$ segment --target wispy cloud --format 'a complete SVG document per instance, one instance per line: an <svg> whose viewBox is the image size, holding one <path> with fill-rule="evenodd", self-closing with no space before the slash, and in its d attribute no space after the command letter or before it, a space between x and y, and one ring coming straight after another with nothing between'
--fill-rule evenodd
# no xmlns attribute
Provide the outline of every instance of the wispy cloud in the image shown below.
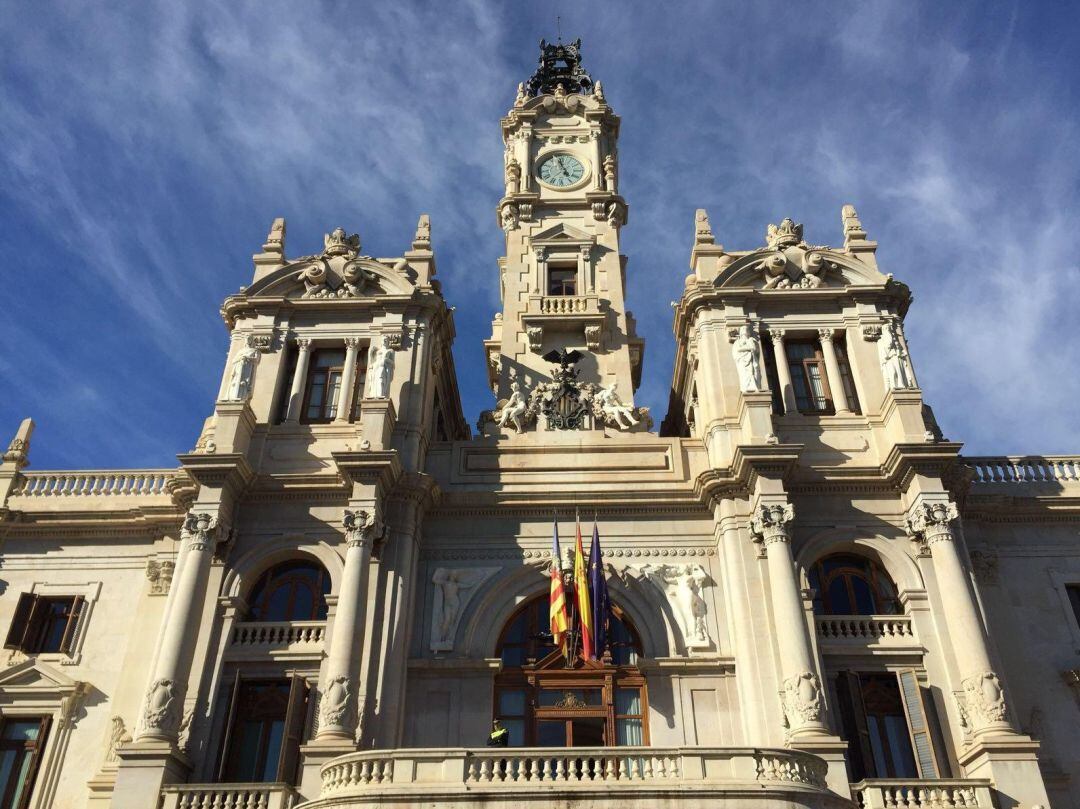
<svg viewBox="0 0 1080 809"><path fill-rule="evenodd" d="M1076 21L1054 14L1055 43L1039 35L1047 12L1032 3L991 10L983 4L827 3L798 15L783 3L591 4L501 4L475 0L458 4L183 4L151 1L120 7L63 2L10 6L0 37L0 195L6 214L0 240L8 291L0 337L10 349L0 359L0 429L11 430L28 411L42 422L32 454L37 466L163 464L191 445L220 378L226 340L216 312L219 300L250 280L250 260L274 215L288 216L290 253L310 252L337 223L362 233L366 253L401 254L419 212L431 212L444 292L458 307L457 363L468 418L489 405L480 346L497 303L497 258L503 246L492 209L501 192L500 117L535 64L535 43L562 14L564 31L585 39L585 61L623 118L621 168L632 217L623 232L631 304L649 346L640 401L663 413L671 365L670 308L683 286L695 207L708 206L720 239L733 250L759 245L765 224L789 214L805 222L812 242L838 241L840 204L854 201L880 247L882 267L910 284L918 297L907 326L922 383L947 432L977 452L1073 450L1080 341L1075 328L1080 273L1066 234L1077 207L1080 158L1075 154L1077 57L1063 44Z"/></svg>

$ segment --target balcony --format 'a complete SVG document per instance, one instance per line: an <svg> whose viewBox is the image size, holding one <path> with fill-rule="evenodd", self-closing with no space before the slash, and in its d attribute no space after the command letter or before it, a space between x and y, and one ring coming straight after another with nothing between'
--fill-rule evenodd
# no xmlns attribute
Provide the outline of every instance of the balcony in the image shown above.
<svg viewBox="0 0 1080 809"><path fill-rule="evenodd" d="M524 805L550 805L553 800L581 806L618 805L620 809L651 809L662 806L744 806L754 803L788 807L850 807L850 802L825 788L826 762L816 756L791 750L746 748L681 748L621 747L615 748L409 749L359 752L338 757L321 768L321 796L297 809L327 809L357 805L393 805L399 809L426 806L452 807L481 804L488 809L520 809Z"/></svg>
<svg viewBox="0 0 1080 809"><path fill-rule="evenodd" d="M554 321L563 321L573 323L602 323L604 319L599 296L594 293L584 295L533 295L529 297L523 320L540 323Z"/></svg>
<svg viewBox="0 0 1080 809"><path fill-rule="evenodd" d="M815 617L816 632L824 645L891 647L916 647L917 643L914 632L911 617L907 615L827 615Z"/></svg>
<svg viewBox="0 0 1080 809"><path fill-rule="evenodd" d="M163 786L161 809L292 809L299 797L292 787L285 784L274 783L270 784L192 784Z"/></svg>
<svg viewBox="0 0 1080 809"><path fill-rule="evenodd" d="M283 659L320 657L324 649L325 621L287 621L283 622L238 622L233 626L229 645L226 651L226 660L261 658Z"/></svg>
<svg viewBox="0 0 1080 809"><path fill-rule="evenodd" d="M951 809L955 808L972 809L994 809L989 780L932 779L922 780L884 780L874 779L852 784L852 792L860 809Z"/></svg>

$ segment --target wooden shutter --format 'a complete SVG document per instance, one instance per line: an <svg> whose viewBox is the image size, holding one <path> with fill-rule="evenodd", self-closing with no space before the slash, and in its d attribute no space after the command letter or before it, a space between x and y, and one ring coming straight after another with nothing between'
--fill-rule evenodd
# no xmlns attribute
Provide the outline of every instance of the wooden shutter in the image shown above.
<svg viewBox="0 0 1080 809"><path fill-rule="evenodd" d="M295 783L296 769L306 716L308 689L306 681L300 676L292 675L283 736L277 770L277 781L291 784Z"/></svg>
<svg viewBox="0 0 1080 809"><path fill-rule="evenodd" d="M910 669L897 672L911 739L920 778L938 778L938 769L929 727L916 672Z"/></svg>
<svg viewBox="0 0 1080 809"><path fill-rule="evenodd" d="M225 716L224 733L221 742L217 775L217 781L224 781L228 759L230 754L230 743L234 728L238 706L241 683L241 677L238 669L235 675Z"/></svg>
<svg viewBox="0 0 1080 809"><path fill-rule="evenodd" d="M36 777L43 754L52 717L45 716L40 719L38 735L35 741L25 779L25 784L18 806L13 809L27 809L30 805L33 794Z"/></svg>
<svg viewBox="0 0 1080 809"><path fill-rule="evenodd" d="M69 615L61 642L59 652L70 655L73 651L80 627L86 601L82 595L73 597Z"/></svg>
<svg viewBox="0 0 1080 809"><path fill-rule="evenodd" d="M38 596L31 593L21 593L15 610L13 619L3 648L27 651L27 641L31 634L29 630L34 623L33 618L37 608Z"/></svg>
<svg viewBox="0 0 1080 809"><path fill-rule="evenodd" d="M876 775L863 697L858 672L842 671L837 676L837 693L841 706L841 713L849 754L850 774L853 781L859 781Z"/></svg>

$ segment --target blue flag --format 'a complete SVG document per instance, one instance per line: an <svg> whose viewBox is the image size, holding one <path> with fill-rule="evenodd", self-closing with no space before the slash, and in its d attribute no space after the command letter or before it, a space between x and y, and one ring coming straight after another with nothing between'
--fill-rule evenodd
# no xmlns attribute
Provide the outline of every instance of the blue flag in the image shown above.
<svg viewBox="0 0 1080 809"><path fill-rule="evenodd" d="M607 635L610 605L597 526L595 520L589 557L589 585L591 605L593 615L594 649L594 656L597 660L602 656L607 644Z"/></svg>

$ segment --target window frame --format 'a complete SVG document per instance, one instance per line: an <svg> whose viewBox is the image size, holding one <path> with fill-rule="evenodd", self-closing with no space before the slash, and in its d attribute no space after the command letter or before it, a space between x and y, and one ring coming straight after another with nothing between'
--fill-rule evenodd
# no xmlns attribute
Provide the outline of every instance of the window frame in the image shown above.
<svg viewBox="0 0 1080 809"><path fill-rule="evenodd" d="M575 264L554 262L547 263L546 295L550 297L574 297L579 295L579 269ZM562 291L554 290L556 273L568 273L570 278L562 278L559 282ZM571 282L572 291L567 291L567 280Z"/></svg>
<svg viewBox="0 0 1080 809"><path fill-rule="evenodd" d="M795 338L784 341L785 358L792 379L797 411L801 414L815 416L835 414L835 403L831 389L829 377L820 340L811 338ZM816 368L819 373L822 391L823 407L818 407L815 402L810 367ZM813 350L813 356L807 357L793 356L792 351L799 346L810 346ZM796 378L802 383L807 394L802 400L807 406L800 403L799 388Z"/></svg>
<svg viewBox="0 0 1080 809"><path fill-rule="evenodd" d="M227 696L224 725L215 766L215 782L222 783L235 781L232 771L236 756L237 722L242 720L240 715L242 691L247 686L262 684L288 684L282 732L272 779L265 781L244 781L244 783L286 783L296 787L299 783L299 748L303 743L308 730L308 718L313 697L313 690L304 676L294 673L283 675L255 672L244 673L241 669L236 669ZM261 751L264 759L270 755L269 749ZM262 769L270 762L264 760Z"/></svg>
<svg viewBox="0 0 1080 809"><path fill-rule="evenodd" d="M880 562L867 556L849 552L829 553L815 560L807 572L808 583L814 590L813 611L816 616L886 615L904 615L899 595L899 590L889 573ZM845 589L850 606L857 607L857 598L851 581L852 577L862 578L866 583L873 601L874 609L871 613L834 611L831 602L830 588L834 579L844 576ZM838 561L840 565L834 570L826 571L825 562ZM866 568L861 570L849 561L860 561ZM892 604L887 603L891 598Z"/></svg>
<svg viewBox="0 0 1080 809"><path fill-rule="evenodd" d="M247 621L273 623L299 621L327 621L328 607L327 598L332 592L332 581L328 569L317 560L305 558L290 558L279 562L267 568L261 572L248 592L245 601L247 605ZM280 587L290 586L286 613L291 615L295 606L297 585L294 580L302 578L294 574L305 567L316 574L314 578L308 580L313 596L312 613L310 617L290 617L282 619L274 619L263 617L255 617L255 611L258 607L265 612L273 593ZM257 605L256 601L262 601L263 605Z"/></svg>
<svg viewBox="0 0 1080 809"><path fill-rule="evenodd" d="M6 715L0 715L0 753L10 750L18 750L20 746L15 740L7 740L2 737L6 726L13 723L31 723L37 719L38 725L37 737L31 742L23 742L21 746L24 752L23 758L16 758L17 764L11 769L14 774L19 762L25 760L25 752L31 744L26 775L23 784L23 790L18 803L13 803L14 792L17 782L12 780L0 796L0 805L10 806L14 809L28 809L33 799L42 762L45 757L45 749L49 739L49 732L53 717L46 715Z"/></svg>
<svg viewBox="0 0 1080 809"><path fill-rule="evenodd" d="M343 348L326 346L313 349L307 370L300 416L300 424L329 424L337 418L344 392L342 384L345 374L345 364L348 352ZM312 393L315 387L315 381L318 376L323 376L323 399L317 406L319 414L314 417L310 415ZM343 353L340 364L320 366L318 361L320 354L326 355L330 353ZM333 397L328 396L332 386L331 381L336 378L337 382L337 395ZM354 372L354 387L356 382L356 376Z"/></svg>
<svg viewBox="0 0 1080 809"><path fill-rule="evenodd" d="M4 647L27 657L36 657L48 662L55 662L65 665L78 665L82 659L82 653L94 607L100 595L101 582L91 582L76 584L33 582L29 590L22 592L5 639ZM26 636L32 632L36 635L45 631L39 622L36 628L30 624L41 621L42 605L62 599L73 601L73 609L62 637L60 651L40 651L35 638L28 640ZM36 608L37 615L29 614L20 615L24 603L32 603ZM21 634L16 631L20 618L27 622Z"/></svg>

